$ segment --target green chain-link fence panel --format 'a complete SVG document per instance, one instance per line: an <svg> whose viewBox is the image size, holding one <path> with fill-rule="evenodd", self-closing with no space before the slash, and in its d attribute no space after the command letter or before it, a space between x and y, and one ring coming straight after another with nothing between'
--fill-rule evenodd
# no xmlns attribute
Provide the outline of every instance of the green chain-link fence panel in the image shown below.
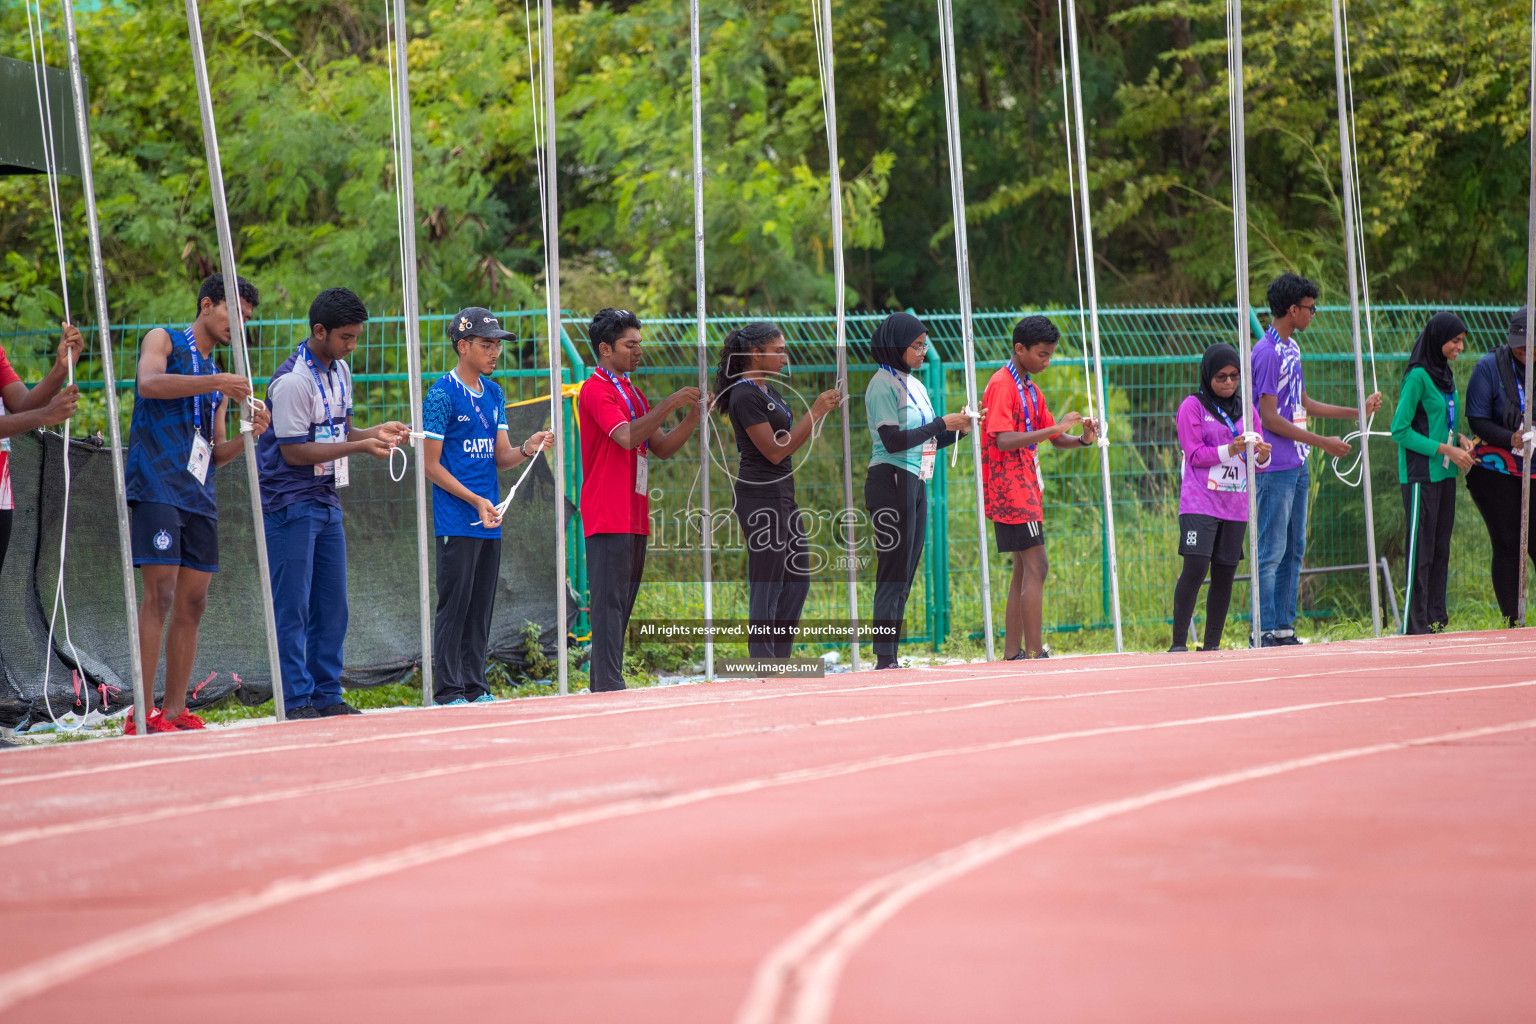
<svg viewBox="0 0 1536 1024"><path fill-rule="evenodd" d="M1099 314L1123 617L1128 625L1156 631L1167 623L1177 566L1176 525L1180 459L1173 425L1177 406L1196 387L1199 357L1207 345L1258 330L1258 316L1239 326L1235 310L1216 308L1106 308ZM1110 610L1098 450L1060 452L1042 448L1050 574L1045 621L1055 631L1108 629ZM935 472L925 565L908 606L907 641L932 645L980 635L980 584L970 451L965 440L952 469L942 457ZM697 511L703 506L698 443L666 462L652 460L653 539L638 615L690 617L703 613ZM833 413L816 441L796 456L796 493L826 564L813 583L805 617L838 620L847 616L846 580L836 522L844 502L839 413ZM1008 356L1011 327L1025 313L1043 312L1063 331L1056 359L1038 381L1054 414L1089 411L1084 315L1074 310L983 310L974 314L979 392ZM835 381L835 321L824 315L711 317L705 356L712 379L724 334L750 319L771 318L785 330L792 361L784 392L801 408ZM352 359L359 423L409 418L403 325L399 316L372 319ZM1338 481L1322 454L1314 452L1307 566L1353 565L1366 561L1362 494ZM745 557L739 530L730 514L734 445L729 431L712 434L711 495L717 529L714 567L716 616L746 617ZM1301 338L1308 391L1325 402L1354 406L1354 370L1348 308L1326 306ZM1441 306L1376 306L1364 362L1367 390L1380 389L1388 402L1373 429L1386 432L1407 352L1424 321ZM695 318L688 315L645 319L643 363L635 376L652 401L699 381ZM1469 499L1461 497L1450 585L1451 615L1487 615L1492 607L1486 532ZM510 345L497 376L514 404L549 395L547 328L543 313L523 310L498 314L522 339ZM965 395L959 315L951 310L921 313L933 341L924 374L939 412L959 411ZM847 318L854 505L861 509L869 439L862 396L873 372L866 341L881 315L860 313ZM1404 522L1392 442L1377 437L1371 447L1378 547L1401 590ZM1307 577L1301 590L1304 615L1368 617L1367 577L1358 572ZM1512 306L1450 306L1469 325L1468 349L1456 369L1463 386L1476 358L1501 343ZM254 375L263 382L307 333L301 320L250 323ZM28 381L43 373L58 336L48 331L0 335L0 343ZM151 325L126 325L114 330L124 431L131 413L133 368L139 340ZM454 364L441 314L422 317L424 379L429 384ZM593 362L580 313L564 318L564 381L582 381ZM85 397L75 430L104 431L99 367L87 359L79 372ZM579 498L580 470L573 415L566 415L567 483L572 500ZM1009 567L995 552L991 560L995 623L1001 624ZM572 582L586 592L579 520L568 531ZM867 618L873 595L873 564L860 572L859 603ZM1323 422L1321 432L1347 435L1355 424ZM1234 617L1248 607L1243 584L1234 592Z"/></svg>

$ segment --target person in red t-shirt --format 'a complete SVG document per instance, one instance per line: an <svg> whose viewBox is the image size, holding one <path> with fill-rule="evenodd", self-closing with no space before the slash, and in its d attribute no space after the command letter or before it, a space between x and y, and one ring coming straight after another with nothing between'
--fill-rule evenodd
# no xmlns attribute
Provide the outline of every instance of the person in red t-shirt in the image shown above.
<svg viewBox="0 0 1536 1024"><path fill-rule="evenodd" d="M588 667L591 691L623 690L623 643L643 574L649 529L648 455L668 459L685 444L699 421L701 391L695 387L681 388L653 407L629 376L641 363L640 322L631 311L606 308L595 314L587 334L598 366L580 389L578 409L584 479L581 496L590 596L591 653ZM668 432L661 427L676 409L684 409L683 420Z"/></svg>
<svg viewBox="0 0 1536 1024"><path fill-rule="evenodd" d="M1006 604L1004 660L1046 657L1042 638L1043 588L1048 569L1043 530L1043 501L1036 446L1047 439L1057 448L1077 448L1096 442L1097 422L1068 411L1059 423L1051 415L1043 395L1031 377L1047 369L1059 339L1059 330L1044 316L1030 316L1017 323L1012 333L1012 359L990 378L981 401L985 411L982 436L985 513L993 523L1000 553L1012 555L1013 566ZM1067 429L1082 424L1081 436L1066 435Z"/></svg>
<svg viewBox="0 0 1536 1024"><path fill-rule="evenodd" d="M0 569L3 569L12 527L13 501L9 462L9 438L41 427L58 425L74 415L78 401L78 387L71 385L65 386L70 364L75 362L83 349L83 339L77 327L63 322L62 335L53 366L38 384L29 389L12 367L4 351L0 347Z"/></svg>

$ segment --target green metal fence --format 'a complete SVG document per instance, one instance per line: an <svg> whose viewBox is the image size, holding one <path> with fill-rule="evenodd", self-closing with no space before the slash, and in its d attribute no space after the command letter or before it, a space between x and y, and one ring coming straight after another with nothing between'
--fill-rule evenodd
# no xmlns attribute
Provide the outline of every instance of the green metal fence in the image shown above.
<svg viewBox="0 0 1536 1024"><path fill-rule="evenodd" d="M1180 460L1173 421L1178 404L1195 388L1200 354L1212 341L1236 342L1238 324L1234 310L1213 308L1111 308L1100 311L1123 616L1149 646L1167 622L1178 565L1175 532ZM1060 452L1042 447L1050 576L1046 596L1046 625L1057 632L1107 629L1110 616L1098 449ZM947 641L980 637L980 589L969 443L964 440L954 469L941 457L933 479L925 564L908 606L907 641L940 647ZM696 443L666 463L652 461L653 539L638 615L690 616L703 613L698 530L700 449ZM832 567L843 545L835 531L843 503L840 427L835 413L818 439L795 457L797 498L811 513L812 547L829 565L814 580L805 616L837 620L846 616L846 571ZM982 310L975 314L979 391L1007 357L1011 327L1026 312L1045 312L1064 334L1054 363L1038 380L1054 413L1088 410L1082 314L1073 310ZM409 418L402 322L398 316L372 320L352 359L359 423ZM1307 566L1348 565L1366 561L1361 492L1343 486L1314 452ZM732 515L728 469L736 463L729 433L713 437L712 505L716 512L716 615L746 617L745 553ZM1301 338L1308 391L1321 400L1353 406L1354 392L1348 309L1329 306ZM643 364L635 376L652 400L697 381L696 321L689 315L645 319ZM826 315L772 317L786 331L792 362L785 395L807 403L835 380L834 320ZM1469 500L1460 501L1451 584L1452 615L1486 615L1492 606L1486 533ZM502 322L519 335L496 374L512 403L549 394L544 316L537 311L506 311ZM1392 305L1374 310L1375 371L1387 403L1374 428L1385 432L1407 352L1422 323L1441 306ZM959 410L965 394L958 313L924 312L932 343L923 374L940 413ZM874 369L868 360L867 338L881 316L856 313L848 322L855 506L861 506L869 439L862 396ZM1403 518L1392 442L1372 441L1378 544L1402 586ZM1367 580L1362 572L1305 579L1303 614L1359 618L1368 615ZM253 370L259 381L270 375L307 332L301 320L251 322ZM1500 343L1511 307L1453 306L1470 328L1458 375L1463 384L1475 358ZM0 335L2 344L25 379L36 379L45 369L57 334L26 332ZM131 409L133 364L146 324L114 328L124 429ZM430 384L454 362L441 315L422 319L424 378ZM573 313L564 322L564 381L581 381L591 369L584 317ZM87 361L79 372L85 397L75 432L105 430L99 367ZM724 333L754 316L716 316L708 324L711 376ZM585 569L579 520L570 532L569 564L579 593L585 594ZM992 589L999 628L1010 566L994 555ZM873 560L859 570L859 605L867 617L873 594ZM580 498L580 458L567 458L567 489L573 502ZM578 452L574 416L566 417L567 452ZM1248 606L1240 584L1233 602L1235 616ZM1346 434L1355 426L1341 422L1321 432ZM869 537L860 537L860 553L870 553Z"/></svg>

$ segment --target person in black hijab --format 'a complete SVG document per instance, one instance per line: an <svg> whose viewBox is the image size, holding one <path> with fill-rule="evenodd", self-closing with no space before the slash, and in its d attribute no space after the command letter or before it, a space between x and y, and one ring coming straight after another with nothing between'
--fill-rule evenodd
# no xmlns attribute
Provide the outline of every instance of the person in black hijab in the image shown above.
<svg viewBox="0 0 1536 1024"><path fill-rule="evenodd" d="M1183 457L1179 511L1179 552L1185 564L1174 590L1172 644L1170 652L1185 652L1189 629L1201 587L1209 573L1203 650L1219 650L1237 567L1241 561L1248 522L1248 453L1251 447L1261 466L1269 461L1270 445L1261 440L1250 445L1255 433L1246 428L1242 410L1240 356L1232 346L1220 343L1211 345L1202 356L1199 389L1182 403L1176 417L1177 436Z"/></svg>
<svg viewBox="0 0 1536 1024"><path fill-rule="evenodd" d="M1458 472L1472 467L1471 442L1457 434L1457 394L1450 362L1460 355L1466 339L1466 326L1454 313L1440 312L1430 318L1415 343L1409 358L1392 423L1392 437L1399 447L1399 475L1408 523L1407 589L1403 633L1420 634L1443 629L1448 623L1446 596Z"/></svg>
<svg viewBox="0 0 1536 1024"><path fill-rule="evenodd" d="M895 668L905 606L921 556L926 533L927 507L926 481L931 477L937 451L951 444L970 430L970 419L963 412L939 416L921 380L914 373L924 361L928 343L927 327L913 315L903 312L891 314L873 332L870 351L877 368L866 390L865 405L874 446L866 480L865 497L876 543L877 566L873 621L876 628L886 632L872 640L877 669Z"/></svg>
<svg viewBox="0 0 1536 1024"><path fill-rule="evenodd" d="M1466 486L1487 527L1491 544L1491 581L1497 603L1509 627L1515 625L1518 614L1518 581L1524 555L1520 550L1521 474L1527 472L1522 432L1526 399L1524 386L1525 364L1528 352L1527 311L1522 307L1510 317L1505 344L1479 358L1466 389L1465 416L1477 442L1472 452L1473 466L1466 478ZM1532 504L1528 544L1530 557L1536 557L1536 502Z"/></svg>

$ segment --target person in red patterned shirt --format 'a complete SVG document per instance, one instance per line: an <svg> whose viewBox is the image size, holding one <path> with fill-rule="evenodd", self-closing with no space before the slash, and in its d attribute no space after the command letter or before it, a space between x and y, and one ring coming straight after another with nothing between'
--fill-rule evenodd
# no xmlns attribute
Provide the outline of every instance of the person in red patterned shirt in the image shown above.
<svg viewBox="0 0 1536 1024"><path fill-rule="evenodd" d="M1097 437L1097 422L1068 411L1059 422L1051 415L1042 392L1031 377L1048 368L1059 339L1059 330L1044 316L1029 316L1017 323L1012 333L1012 359L990 378L981 401L985 412L981 433L983 457L985 513L994 525L999 551L1012 557L1012 572L1006 604L1004 653L1005 661L1047 657L1042 640L1043 588L1048 569L1043 530L1043 500L1036 448L1044 440L1059 448L1075 448L1093 444ZM1066 431L1081 424L1081 435L1067 435Z"/></svg>
<svg viewBox="0 0 1536 1024"><path fill-rule="evenodd" d="M12 526L13 504L9 462L9 438L41 427L58 425L74 415L78 400L78 387L66 384L70 364L77 360L83 348L83 337L75 326L63 322L61 340L57 350L54 364L40 382L29 389L12 367L4 351L0 347L0 568L3 568Z"/></svg>

